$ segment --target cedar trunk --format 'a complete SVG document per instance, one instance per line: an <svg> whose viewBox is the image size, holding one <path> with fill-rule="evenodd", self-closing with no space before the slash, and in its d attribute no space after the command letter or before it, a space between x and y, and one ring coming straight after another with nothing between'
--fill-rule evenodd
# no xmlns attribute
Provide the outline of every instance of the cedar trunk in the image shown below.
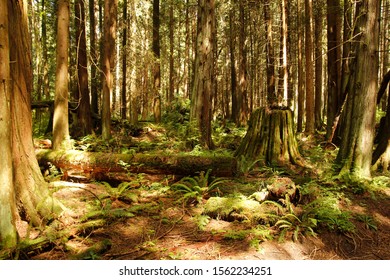
<svg viewBox="0 0 390 280"><path fill-rule="evenodd" d="M355 39L353 47L353 51L356 55L354 61L353 69L356 69L351 77L349 92L347 99L347 107L345 111L345 129L343 130L342 141L337 158L337 161L341 166L340 174L352 172L357 177L371 177L371 167L374 135L376 106L377 86L378 57L379 31L379 1L375 0L370 1L365 0L357 3L356 20L354 35Z"/></svg>
<svg viewBox="0 0 390 280"><path fill-rule="evenodd" d="M85 9L84 0L77 0L77 3L75 4L76 22L76 31L77 53L77 64L78 84L77 99L78 105L77 112L78 122L77 132L75 132L75 135L80 136L84 136L92 133L92 124L91 111L89 91L88 82L88 64L86 40L85 15Z"/></svg>
<svg viewBox="0 0 390 280"><path fill-rule="evenodd" d="M9 67L10 78L7 85L2 81L6 93L5 97L9 96L7 104L0 102L1 110L4 117L4 123L0 122L0 127L6 126L10 128L7 133L1 129L2 149L6 153L2 153L2 162L0 166L1 184L7 183L8 189L1 185L0 200L1 205L0 230L0 242L2 246L11 247L16 244L17 238L15 224L17 219L28 220L33 226L41 226L46 221L55 217L63 211L63 206L57 201L53 199L41 173L34 151L32 140L31 93L32 82L31 61L28 28L27 5L25 1L9 1L1 0L0 5L0 12L6 14L0 17L0 21L6 21L0 25L0 37L7 31L9 40L9 49L2 47L0 53L3 62L18 61L18 63L3 63L4 68ZM12 164L10 169L9 154L10 150L12 154ZM3 68L0 67L0 76L3 76ZM5 45L6 41L1 40L1 44ZM2 102L8 98L1 98ZM1 89L0 94L5 94ZM8 18L6 15L8 9Z"/></svg>
<svg viewBox="0 0 390 280"><path fill-rule="evenodd" d="M69 0L60 0L58 4L58 13L57 36L57 57L55 91L54 116L53 119L53 149L65 149L69 147L69 132L68 109L68 59L69 37L69 16L70 18L69 4Z"/></svg>
<svg viewBox="0 0 390 280"><path fill-rule="evenodd" d="M198 22L197 39L196 52L194 82L192 92L192 100L190 117L198 126L200 134L200 142L203 147L210 149L214 147L211 136L212 101L214 85L213 86L214 64L214 41L213 37L215 29L215 0L199 0L198 5Z"/></svg>
<svg viewBox="0 0 390 280"><path fill-rule="evenodd" d="M298 150L298 145L295 136L293 122L292 111L285 108L276 108L272 109L268 108L260 108L253 112L250 119L247 133L236 152L235 156L239 158L243 157L252 160L258 160L261 164L274 165L279 165L294 164L304 166L303 161Z"/></svg>

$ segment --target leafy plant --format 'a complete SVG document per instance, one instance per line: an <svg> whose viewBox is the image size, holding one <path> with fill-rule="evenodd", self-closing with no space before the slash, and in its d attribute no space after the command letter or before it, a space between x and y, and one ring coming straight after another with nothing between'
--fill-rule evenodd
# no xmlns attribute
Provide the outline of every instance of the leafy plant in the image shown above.
<svg viewBox="0 0 390 280"><path fill-rule="evenodd" d="M363 214L358 214L357 216L356 214L356 219L361 222L364 223L366 228L370 230L378 230L375 219L372 216Z"/></svg>
<svg viewBox="0 0 390 280"><path fill-rule="evenodd" d="M211 168L206 172L202 171L198 176L190 177L190 176L182 178L179 182L176 183L171 186L174 191L183 195L180 200L182 200L189 204L194 203L201 203L203 199L215 193L219 193L219 186L225 182L225 180L221 178L212 178L210 174L211 174Z"/></svg>
<svg viewBox="0 0 390 280"><path fill-rule="evenodd" d="M120 200L128 202L137 202L138 198L138 196L134 193L130 191L131 185L132 187L131 182L124 182L120 183L117 187L112 187L109 183L105 182L101 182L105 187L112 201L113 200Z"/></svg>
<svg viewBox="0 0 390 280"><path fill-rule="evenodd" d="M282 213L280 217L274 225L280 230L279 240L283 240L287 233L291 233L294 241L298 241L299 236L303 236L307 235L316 236L316 234L314 230L317 226L317 219L314 218L307 215L302 215L301 217L295 213L294 207L289 198L287 194L284 200L283 200L285 207L282 207L279 203L274 202L275 205L279 205L279 210L280 208Z"/></svg>
<svg viewBox="0 0 390 280"><path fill-rule="evenodd" d="M317 225L317 220L314 218L301 219L294 213L287 213L278 220L275 225L281 230L280 239L283 239L286 233L287 232L291 232L294 241L298 241L300 235L309 235L316 236L314 229Z"/></svg>
<svg viewBox="0 0 390 280"><path fill-rule="evenodd" d="M238 166L240 173L241 173L245 176L246 176L253 170L257 163L261 161L261 159L258 159L256 160L248 158L243 155L242 155L239 160L238 162Z"/></svg>
<svg viewBox="0 0 390 280"><path fill-rule="evenodd" d="M355 231L355 227L351 220L351 216L349 212L341 210L338 203L338 199L333 196L327 195L329 196L320 197L315 200L304 207L304 216L316 219L318 224L331 230L336 230L342 233L352 233Z"/></svg>
<svg viewBox="0 0 390 280"><path fill-rule="evenodd" d="M194 217L194 218L199 229L203 231L209 223L210 221L210 217L207 215L197 215L195 216Z"/></svg>

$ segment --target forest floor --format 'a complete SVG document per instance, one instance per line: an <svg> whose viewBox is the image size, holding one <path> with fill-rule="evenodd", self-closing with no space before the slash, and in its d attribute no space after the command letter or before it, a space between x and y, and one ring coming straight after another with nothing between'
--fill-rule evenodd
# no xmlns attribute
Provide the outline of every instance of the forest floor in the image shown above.
<svg viewBox="0 0 390 280"><path fill-rule="evenodd" d="M82 174L74 174L70 171L65 182L59 173L47 177L54 195L69 209L68 214L57 227L59 231L30 229L24 224L18 225L23 240L45 235L52 241L19 257L29 259L93 259L112 260L117 259L140 260L212 260L223 259L246 260L335 260L356 259L361 260L390 259L390 178L380 173L370 181L355 181L335 176L332 171L335 152L322 149L319 140L301 138L300 143L301 152L311 169L257 167L254 162L249 168L247 164L241 175L234 178L205 178L209 187L219 180L217 196L221 198L237 198L253 203L253 195L272 182L282 182L289 178L300 189L300 199L295 203L283 201L259 219L256 213L234 208L228 211L240 213L236 217L222 214L211 215L206 211L211 201L210 194L196 193L180 193L173 187L184 178L170 175L126 174L132 178L126 182L102 182L86 180ZM153 128L133 138L146 140L161 149L161 135ZM65 237L59 233L64 229L76 229ZM200 183L200 175L190 177Z"/></svg>

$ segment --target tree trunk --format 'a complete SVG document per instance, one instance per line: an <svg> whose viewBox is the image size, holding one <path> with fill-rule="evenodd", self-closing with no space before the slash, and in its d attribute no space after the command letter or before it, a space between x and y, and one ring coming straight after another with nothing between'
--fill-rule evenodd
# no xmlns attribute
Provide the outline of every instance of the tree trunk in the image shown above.
<svg viewBox="0 0 390 280"><path fill-rule="evenodd" d="M229 13L229 26L230 30L229 39L230 64L230 78L231 106L231 119L238 127L239 125L239 106L237 92L237 75L236 71L235 48L235 32L234 27L235 25L233 23L235 19L234 16L234 10L232 7Z"/></svg>
<svg viewBox="0 0 390 280"><path fill-rule="evenodd" d="M0 203L0 245L6 247L11 247L16 244L17 238L15 224L17 219L24 219L28 221L34 226L42 226L44 222L55 217L63 211L63 206L57 201L53 199L43 178L34 153L32 137L31 99L32 79L31 64L30 41L28 32L27 5L26 1L12 1L0 0L0 35L1 39L0 56L2 63L0 67L0 81L1 85L0 94L0 112L2 116L0 123L1 128L9 128L5 130L1 129L1 150L3 158L0 165L1 182ZM7 48L7 40L2 36L6 34L9 39L9 48ZM10 150L12 154L12 163L10 166ZM7 70L11 75L7 79ZM8 63L12 61L18 61L18 63Z"/></svg>
<svg viewBox="0 0 390 280"><path fill-rule="evenodd" d="M144 154L121 154L99 153L91 153L79 151L64 151L38 150L37 156L41 165L44 166L49 162L62 169L63 171L76 170L99 177L101 173L128 172L154 174L194 175L198 172L212 170L212 174L216 176L234 176L237 171L236 160L232 157L208 157L185 155Z"/></svg>
<svg viewBox="0 0 390 280"><path fill-rule="evenodd" d="M154 118L157 123L161 122L161 96L160 92L161 82L161 76L160 53L160 0L153 0L153 32L152 49L155 61L154 60L153 79L154 77L153 84L154 95L153 98L153 106Z"/></svg>
<svg viewBox="0 0 390 280"><path fill-rule="evenodd" d="M128 4L127 0L124 0L123 7L123 20L124 22L122 40L122 75L121 96L121 117L124 121L126 119L127 111L127 50L127 33L129 25L128 18L127 14Z"/></svg>
<svg viewBox="0 0 390 280"><path fill-rule="evenodd" d="M336 118L342 104L341 99L340 86L341 64L341 11L340 0L327 0L327 21L328 25L327 29L328 51L327 61L328 67L328 82L327 89L328 87L327 118L327 138L329 138L332 133Z"/></svg>
<svg viewBox="0 0 390 280"><path fill-rule="evenodd" d="M292 103L292 99L290 93L291 89L289 68L290 66L289 57L289 44L288 17L289 17L288 10L288 5L287 0L283 0L281 4L282 14L282 62L283 84L283 100L288 107L290 107Z"/></svg>
<svg viewBox="0 0 390 280"><path fill-rule="evenodd" d="M95 5L95 0L89 0L89 6L90 32L89 36L90 42L90 48L91 70L91 109L92 113L98 115L99 113L99 92L98 88L99 82L99 75L97 70L98 60L96 41L97 40L96 35L96 28Z"/></svg>
<svg viewBox="0 0 390 280"><path fill-rule="evenodd" d="M312 0L305 0L305 11L306 15L305 28L305 67L306 73L305 77L306 91L306 119L305 132L309 134L314 134L315 130L315 103L314 80L314 76L313 53L313 36L312 27L313 15Z"/></svg>
<svg viewBox="0 0 390 280"><path fill-rule="evenodd" d="M292 113L292 111L286 108L267 108L258 109L252 113L249 123L247 133L236 152L235 155L239 159L243 157L254 161L257 160L264 165L282 165L295 164L300 166L304 165L303 161L298 150L298 146L295 137Z"/></svg>
<svg viewBox="0 0 390 280"><path fill-rule="evenodd" d="M174 20L174 4L172 0L170 1L169 14L169 66L169 86L168 90L167 99L168 107L171 108L173 100L174 100L174 75L175 71L174 66L174 27L175 29ZM186 46L186 52L188 48L188 47L187 43ZM183 74L186 75L186 73ZM185 68L184 71L185 73Z"/></svg>
<svg viewBox="0 0 390 280"><path fill-rule="evenodd" d="M47 0L42 0L42 37L43 67L43 98L47 100L50 99L50 84L49 73L48 52L47 31L47 11L45 1Z"/></svg>
<svg viewBox="0 0 390 280"><path fill-rule="evenodd" d="M315 111L315 128L320 131L322 128L322 114L321 116L322 110L322 87L323 83L322 76L323 64L322 49L323 41L322 43L323 20L323 9L324 3L322 0L320 1L317 0L315 3L315 26L314 30L315 38Z"/></svg>
<svg viewBox="0 0 390 280"><path fill-rule="evenodd" d="M270 5L269 0L264 0L264 14L266 37L266 57L267 61L266 65L267 79L267 96L268 104L276 105L278 101L277 99L275 85L275 75L274 54L272 24L272 17L270 11Z"/></svg>
<svg viewBox="0 0 390 280"><path fill-rule="evenodd" d="M245 21L246 16L245 5L244 0L240 0L239 7L240 26L239 39L239 95L240 113L239 124L246 125L248 118L249 113L248 94L248 90L247 59L247 45L246 40L247 42L246 29L246 19Z"/></svg>
<svg viewBox="0 0 390 280"><path fill-rule="evenodd" d="M198 25L196 50L195 75L192 94L191 115L191 120L196 122L200 133L200 142L203 147L210 149L214 147L211 136L212 101L214 85L213 87L214 63L214 42L213 38L215 27L215 0L199 0L198 5Z"/></svg>
<svg viewBox="0 0 390 280"><path fill-rule="evenodd" d="M377 91L378 51L379 37L379 0L365 0L357 3L356 21L354 33L355 41L353 48L355 55L353 69L355 69L349 91L347 102L349 106L345 112L345 128L342 135L343 140L337 157L337 161L341 166L340 174L352 172L356 177L371 177L372 154L374 135Z"/></svg>
<svg viewBox="0 0 390 280"><path fill-rule="evenodd" d="M103 139L107 140L111 138L111 108L110 104L113 93L114 83L114 78L113 74L115 63L115 50L116 28L116 18L117 12L116 12L118 4L117 0L106 0L104 6L104 40L103 63L103 72L104 76L103 83L102 114L102 135Z"/></svg>
<svg viewBox="0 0 390 280"><path fill-rule="evenodd" d="M68 80L68 59L69 37L69 21L70 13L68 0L59 0L58 7L57 52L56 80L55 87L55 100L54 107L53 130L53 149L68 149L70 146L68 111L68 89L69 85Z"/></svg>
<svg viewBox="0 0 390 280"><path fill-rule="evenodd" d="M390 159L390 116L390 103L388 99L386 116L381 119L379 128L377 133L375 142L378 144L373 154L372 164L376 165L377 168L379 164L382 165L383 170L386 171L389 169ZM387 88L390 81L390 70L384 77L382 81L378 92L377 105L379 105L382 97L385 93Z"/></svg>
<svg viewBox="0 0 390 280"><path fill-rule="evenodd" d="M0 62L0 94L0 152L2 159L0 162L0 210L0 248L9 248L17 245L17 235L15 223L17 210L16 209L14 183L12 179L13 175L12 157L11 138L12 140L11 127L11 110L10 106L11 98L11 86L10 61L9 31L8 18L8 13L7 0L0 0Z"/></svg>
<svg viewBox="0 0 390 280"><path fill-rule="evenodd" d="M304 13L303 15L302 0L298 0L297 8L298 20L298 57L298 104L297 129L298 133L303 131L303 126L304 112L305 105L304 103L305 97L304 82L303 84L304 74L303 67L300 67L300 65L303 65L303 38L302 34L304 34L303 27L303 19Z"/></svg>
<svg viewBox="0 0 390 280"><path fill-rule="evenodd" d="M85 15L85 9L84 0L77 0L75 4L76 26L77 67L78 86L77 95L78 106L77 107L78 126L76 127L75 136L84 136L88 135L92 133L92 122L90 100L88 82L88 64L86 40Z"/></svg>

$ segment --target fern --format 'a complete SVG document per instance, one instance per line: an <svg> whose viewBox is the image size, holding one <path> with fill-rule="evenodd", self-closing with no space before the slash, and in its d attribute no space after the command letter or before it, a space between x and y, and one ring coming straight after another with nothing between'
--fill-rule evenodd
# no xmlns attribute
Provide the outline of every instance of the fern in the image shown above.
<svg viewBox="0 0 390 280"><path fill-rule="evenodd" d="M200 172L199 176L189 177L184 177L178 182L172 185L171 188L176 192L182 195L180 201L184 201L187 203L195 203L193 202L200 203L205 198L210 195L214 193L219 192L219 186L227 181L221 178L216 178L214 179L210 176L211 172L211 168L206 172Z"/></svg>

